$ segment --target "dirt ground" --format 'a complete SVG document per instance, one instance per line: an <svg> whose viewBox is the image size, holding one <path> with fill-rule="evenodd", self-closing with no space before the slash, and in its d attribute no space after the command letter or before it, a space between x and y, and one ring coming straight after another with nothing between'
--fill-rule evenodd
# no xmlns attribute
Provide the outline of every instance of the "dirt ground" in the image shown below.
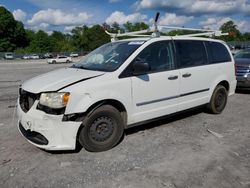
<svg viewBox="0 0 250 188"><path fill-rule="evenodd" d="M18 86L24 81L39 74L62 67L69 66L69 64L55 64L49 65L44 61L39 60L35 61L0 61L0 184L0 188L15 187L74 187L135 188L151 188L156 187L179 188L221 187L230 188L250 188L250 92L240 92L229 98L225 111L219 115L206 114L202 109L197 109L158 121L127 130L124 138L119 145L109 151L98 153L90 153L83 149L76 152L47 152L39 149L27 142L18 131L15 107L17 98Z"/></svg>

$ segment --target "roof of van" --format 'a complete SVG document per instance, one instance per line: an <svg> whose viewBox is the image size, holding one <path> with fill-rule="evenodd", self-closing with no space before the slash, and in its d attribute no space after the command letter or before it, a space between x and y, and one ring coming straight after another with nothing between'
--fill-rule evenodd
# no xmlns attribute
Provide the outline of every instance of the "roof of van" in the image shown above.
<svg viewBox="0 0 250 188"><path fill-rule="evenodd" d="M157 41L162 40L172 40L170 39L179 40L196 40L209 41L220 42L225 43L224 41L210 38L201 37L197 37L183 36L162 36L158 37L137 37L125 39L122 39L114 42L125 41L142 41L157 40Z"/></svg>

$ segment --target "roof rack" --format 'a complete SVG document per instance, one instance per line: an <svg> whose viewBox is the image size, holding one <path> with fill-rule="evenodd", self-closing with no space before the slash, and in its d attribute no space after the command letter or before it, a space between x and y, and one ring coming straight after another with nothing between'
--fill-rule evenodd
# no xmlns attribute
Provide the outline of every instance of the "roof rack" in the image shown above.
<svg viewBox="0 0 250 188"><path fill-rule="evenodd" d="M222 31L218 30L200 29L192 28L188 28L171 26L157 25L157 22L160 14L161 13L157 12L154 22L154 26L144 30L131 32L120 33L120 29L118 32L119 33L111 33L106 30L104 31L111 37L111 41L117 41L119 37L152 37L150 38L160 37L160 33L167 33L164 31L169 30L177 30L196 31L200 31L200 33L198 33L179 35L180 36L193 37L198 36L202 36L215 37L229 35L229 33L223 33ZM147 33L151 33L152 34L147 34ZM158 28L159 26L159 30Z"/></svg>

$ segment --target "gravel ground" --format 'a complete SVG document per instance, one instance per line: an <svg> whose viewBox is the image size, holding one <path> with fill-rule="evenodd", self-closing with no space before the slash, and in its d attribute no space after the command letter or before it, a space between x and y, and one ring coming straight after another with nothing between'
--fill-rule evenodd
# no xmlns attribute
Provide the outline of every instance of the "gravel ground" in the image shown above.
<svg viewBox="0 0 250 188"><path fill-rule="evenodd" d="M124 187L128 188L139 187L147 188L158 187L179 188L190 187L194 188L203 187L225 187L250 188L250 92L238 93L229 98L227 107L221 115L212 115L204 113L202 109L198 109L183 113L166 119L130 129L126 131L126 135L120 144L111 150L99 153L90 153L83 149L76 152L47 152L39 149L27 142L18 131L16 124L15 107L19 85L24 81L39 74L62 67L69 66L68 64L55 64L49 65L41 60L35 61L0 61L0 182L1 188L10 187L103 187L111 188Z"/></svg>

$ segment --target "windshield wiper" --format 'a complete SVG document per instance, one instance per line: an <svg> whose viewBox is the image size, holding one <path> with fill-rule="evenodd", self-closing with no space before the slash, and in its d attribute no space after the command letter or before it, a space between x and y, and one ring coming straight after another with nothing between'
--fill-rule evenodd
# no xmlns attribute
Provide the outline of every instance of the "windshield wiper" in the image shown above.
<svg viewBox="0 0 250 188"><path fill-rule="evenodd" d="M82 66L76 66L74 63L71 67L71 68L84 69L89 70L93 70L91 69L86 67L81 65Z"/></svg>
<svg viewBox="0 0 250 188"><path fill-rule="evenodd" d="M105 72L109 72L109 71L101 69L93 68L86 67L82 65L81 66L77 66L75 65L71 67L73 68L84 69L85 70L98 71Z"/></svg>

